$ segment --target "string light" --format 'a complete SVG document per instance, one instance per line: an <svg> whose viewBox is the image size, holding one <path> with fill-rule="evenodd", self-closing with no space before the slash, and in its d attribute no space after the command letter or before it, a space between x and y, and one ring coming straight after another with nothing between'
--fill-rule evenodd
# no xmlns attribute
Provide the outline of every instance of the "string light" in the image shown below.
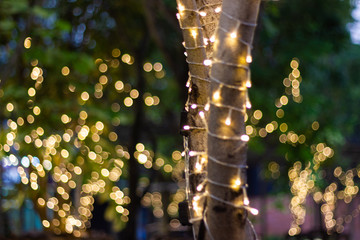
<svg viewBox="0 0 360 240"><path fill-rule="evenodd" d="M218 89L214 92L213 96L213 100L215 101L219 101L220 99L220 93L222 86L221 84Z"/></svg>
<svg viewBox="0 0 360 240"><path fill-rule="evenodd" d="M231 110L230 108L229 113L225 121L225 124L229 126L231 123L231 118L232 108Z"/></svg>
<svg viewBox="0 0 360 240"><path fill-rule="evenodd" d="M207 66L211 66L212 62L210 59L206 59L205 61L204 59L204 65Z"/></svg>
<svg viewBox="0 0 360 240"><path fill-rule="evenodd" d="M250 207L250 203L246 191L247 185L242 183L241 178L241 170L248 167L242 164L235 164L227 163L207 154L207 152L190 150L187 142L184 142L184 150L186 162L185 172L186 178L186 190L187 196L191 203L190 205L195 213L190 215L190 222L204 220L205 226L209 234L211 239L213 239L206 218L207 209L201 201L207 196L211 198L236 208L242 208L255 215L258 214L258 210ZM248 50L245 60L246 64L226 62L215 58L211 59L204 59L202 63L198 60L186 60L189 65L208 67L208 71L213 64L221 64L244 69L247 73L248 78L246 82L243 86L239 86L223 83L218 79L210 75L209 78L198 76L190 73L187 85L191 93L191 81L199 80L208 82L212 81L218 83L218 89L212 95L211 99L205 106L194 103L186 102L186 109L193 110L199 109L198 113L205 127L193 126L184 123L182 129L187 131L198 130L205 130L208 136L231 141L240 141L239 148L243 148L249 140L249 136L244 134L233 136L224 135L211 132L208 128L204 111L209 111L211 105L228 109L228 114L224 122L226 126L231 126L232 122L232 111L237 111L245 114L245 107L230 106L221 102L222 92L223 87L247 92L247 89L251 87L250 76L250 70L247 64L252 63L251 50L252 46L239 37L238 33L241 25L254 27L256 24L239 21L230 15L223 12L223 15L231 20L236 21L236 27L230 32L224 29L219 28L219 30L229 33L230 38L236 39L246 45ZM207 160L225 167L234 168L238 170L238 175L229 183L223 183L215 181L207 176L206 169L202 168L207 165ZM204 186L208 183L232 189L242 190L243 194L243 198L242 202L236 203L222 199L206 191L204 192ZM205 25L217 23L207 21L201 26L182 26L180 21L180 28L184 31L190 31L190 35L195 41L188 46L184 44L185 50L190 50L204 48L210 43L214 43L216 39L214 35L209 38L196 39L201 35L200 32ZM208 7L215 7L214 12L221 13L221 4L207 4L198 9L187 9L180 3L178 7L180 18L185 10L196 13L200 17L206 17L207 13L204 9ZM201 174L203 180L197 184L196 189L199 193L191 194L189 186L189 175L194 174ZM197 158L193 167L190 173L189 165L190 158ZM247 97L245 106L249 107L251 104ZM184 141L189 140L184 135Z"/></svg>

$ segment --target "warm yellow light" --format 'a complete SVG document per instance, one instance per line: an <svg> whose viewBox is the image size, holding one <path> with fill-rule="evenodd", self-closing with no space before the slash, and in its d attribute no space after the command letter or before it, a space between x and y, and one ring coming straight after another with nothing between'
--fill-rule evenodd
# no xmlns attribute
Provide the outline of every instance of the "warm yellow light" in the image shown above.
<svg viewBox="0 0 360 240"><path fill-rule="evenodd" d="M260 120L261 119L263 115L261 110L255 110L253 114L253 115L256 120Z"/></svg>
<svg viewBox="0 0 360 240"><path fill-rule="evenodd" d="M179 4L178 7L179 12L181 12L185 10L185 7L181 4Z"/></svg>
<svg viewBox="0 0 360 240"><path fill-rule="evenodd" d="M217 7L214 11L216 12L214 13L220 13L221 9L221 7Z"/></svg>
<svg viewBox="0 0 360 240"><path fill-rule="evenodd" d="M295 69L299 67L299 62L298 64L297 60L293 59L295 60L292 60L290 64L291 68Z"/></svg>
<svg viewBox="0 0 360 240"><path fill-rule="evenodd" d="M283 106L284 105L288 104L288 98L284 95L280 98L280 102Z"/></svg>
<svg viewBox="0 0 360 240"><path fill-rule="evenodd" d="M225 124L229 126L231 123L231 121L230 116L228 116L225 121Z"/></svg>
<svg viewBox="0 0 360 240"><path fill-rule="evenodd" d="M204 108L205 111L208 111L210 109L210 105L211 104L207 103Z"/></svg>
<svg viewBox="0 0 360 240"><path fill-rule="evenodd" d="M201 184L197 186L197 191L202 191L202 190L204 186L205 185Z"/></svg>
<svg viewBox="0 0 360 240"><path fill-rule="evenodd" d="M250 137L247 135L243 135L240 137L242 141L247 142L249 141Z"/></svg>
<svg viewBox="0 0 360 240"><path fill-rule="evenodd" d="M247 80L246 85L247 88L251 88L252 86L252 84L250 80Z"/></svg>
<svg viewBox="0 0 360 240"><path fill-rule="evenodd" d="M139 154L138 158L138 162L142 164L144 164L147 160L148 159L146 155L141 153L142 154Z"/></svg>
<svg viewBox="0 0 360 240"><path fill-rule="evenodd" d="M31 39L32 41L31 37L27 37L24 41L24 46L27 50L28 49L31 47Z"/></svg>
<svg viewBox="0 0 360 240"><path fill-rule="evenodd" d="M251 55L247 55L246 60L247 63L251 63L252 61L252 56Z"/></svg>
<svg viewBox="0 0 360 240"><path fill-rule="evenodd" d="M246 195L244 198L244 205L246 206L250 204L248 203L250 203L248 198Z"/></svg>
<svg viewBox="0 0 360 240"><path fill-rule="evenodd" d="M286 132L288 129L288 125L286 123L282 123L280 126L280 131L282 132Z"/></svg>
<svg viewBox="0 0 360 240"><path fill-rule="evenodd" d="M196 172L201 172L202 169L202 165L198 162L195 164L195 168Z"/></svg>
<svg viewBox="0 0 360 240"><path fill-rule="evenodd" d="M144 101L146 106L152 106L154 103L154 98L151 96L147 96Z"/></svg>
<svg viewBox="0 0 360 240"><path fill-rule="evenodd" d="M124 86L123 82L119 80L120 81L116 81L114 85L116 90L119 91L123 90Z"/></svg>
<svg viewBox="0 0 360 240"><path fill-rule="evenodd" d="M215 41L215 36L214 35L210 37L210 42L214 43Z"/></svg>
<svg viewBox="0 0 360 240"><path fill-rule="evenodd" d="M136 145L136 150L140 152L142 152L146 149L145 148L144 144L140 143L139 143L137 144Z"/></svg>
<svg viewBox="0 0 360 240"><path fill-rule="evenodd" d="M213 95L213 100L218 101L220 98L220 89L219 89L216 91L215 92Z"/></svg>
<svg viewBox="0 0 360 240"><path fill-rule="evenodd" d="M195 40L195 37L196 39L197 34L196 30L191 30L191 34Z"/></svg>
<svg viewBox="0 0 360 240"><path fill-rule="evenodd" d="M132 89L130 92L130 97L134 99L135 99L139 97L139 91L135 89Z"/></svg>
<svg viewBox="0 0 360 240"><path fill-rule="evenodd" d="M116 48L112 50L112 56L116 58L120 56L121 55L121 51L117 48Z"/></svg>
<svg viewBox="0 0 360 240"><path fill-rule="evenodd" d="M108 68L107 64L103 63L101 64L100 64L98 68L100 72L105 73L108 69Z"/></svg>
<svg viewBox="0 0 360 240"><path fill-rule="evenodd" d="M6 108L8 112L12 112L14 109L14 105L12 103L8 103L6 106Z"/></svg>
<svg viewBox="0 0 360 240"><path fill-rule="evenodd" d="M36 92L36 90L35 89L31 87L31 88L28 89L28 95L31 97L35 96Z"/></svg>
<svg viewBox="0 0 360 240"><path fill-rule="evenodd" d="M153 69L153 67L151 63L149 62L148 62L144 64L143 67L144 71L149 72Z"/></svg>
<svg viewBox="0 0 360 240"><path fill-rule="evenodd" d="M205 59L207 60L203 60L205 61L203 62L205 66L210 66L212 63L213 62L209 59Z"/></svg>
<svg viewBox="0 0 360 240"><path fill-rule="evenodd" d="M153 66L153 67L156 72L160 72L163 68L162 64L158 62L156 62Z"/></svg>
<svg viewBox="0 0 360 240"><path fill-rule="evenodd" d="M102 74L99 78L99 83L103 85L107 84L108 83L108 79L107 76L103 75ZM102 90L102 86L100 84L99 88L100 92Z"/></svg>
<svg viewBox="0 0 360 240"><path fill-rule="evenodd" d="M259 211L257 209L253 208L251 208L250 211L253 215L258 215Z"/></svg>
<svg viewBox="0 0 360 240"><path fill-rule="evenodd" d="M109 175L109 170L104 168L101 170L101 173L104 177L108 177Z"/></svg>
<svg viewBox="0 0 360 240"><path fill-rule="evenodd" d="M42 223L45 228L49 228L50 226L50 225L49 221L45 220L43 220Z"/></svg>
<svg viewBox="0 0 360 240"><path fill-rule="evenodd" d="M236 38L237 37L237 33L235 31L231 33L230 36L232 38Z"/></svg>
<svg viewBox="0 0 360 240"><path fill-rule="evenodd" d="M133 105L133 99L129 97L126 97L124 100L124 105L127 107L129 107Z"/></svg>
<svg viewBox="0 0 360 240"><path fill-rule="evenodd" d="M198 13L200 14L199 15L203 17L205 17L207 15L206 12L202 11Z"/></svg>
<svg viewBox="0 0 360 240"><path fill-rule="evenodd" d="M85 90L83 93L82 91L81 98L83 101L87 101L89 99L89 95Z"/></svg>
<svg viewBox="0 0 360 240"><path fill-rule="evenodd" d="M39 115L41 113L41 109L37 106L36 105L33 109L33 112L35 115Z"/></svg>
<svg viewBox="0 0 360 240"><path fill-rule="evenodd" d="M66 66L64 66L61 70L62 75L65 76L69 75L70 71L70 69Z"/></svg>
<svg viewBox="0 0 360 240"><path fill-rule="evenodd" d="M315 132L316 131L318 130L320 126L319 127L319 122L315 121L312 123L312 128Z"/></svg>

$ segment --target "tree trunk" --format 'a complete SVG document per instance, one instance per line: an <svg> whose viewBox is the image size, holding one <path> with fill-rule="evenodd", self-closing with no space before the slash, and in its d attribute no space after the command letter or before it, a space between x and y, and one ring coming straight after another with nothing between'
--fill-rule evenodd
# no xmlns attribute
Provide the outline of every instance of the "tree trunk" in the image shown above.
<svg viewBox="0 0 360 240"><path fill-rule="evenodd" d="M250 52L259 8L260 0L224 0L219 24L216 35L211 73L210 75L211 81L210 111L208 125L208 153L207 206L205 212L204 222L207 229L206 239L231 239L235 240L256 239L256 235L247 217L248 210L256 214L256 209L250 208L246 192L246 156L248 136L245 131L245 123L246 105L249 105L247 90L250 85L250 73L249 64L251 60Z"/></svg>
<svg viewBox="0 0 360 240"><path fill-rule="evenodd" d="M197 239L202 216L202 212L197 211L196 207L192 206L193 198L197 192L197 186L203 182L205 178L204 171L202 171L203 165L198 155L194 156L190 153L195 152L206 152L206 141L207 137L204 123L199 114L200 111L204 111L205 103L206 105L209 92L209 79L208 75L209 71L208 66L204 66L204 61L207 59L206 54L203 33L195 0L177 0L179 13L178 14L179 23L182 30L187 57L187 61L189 65L189 79L187 85L189 88L188 95L188 99L185 106L185 110L182 125L182 132L185 134L184 139L186 166L185 172L187 184L186 191L189 202L190 217L190 221L193 225L194 238Z"/></svg>

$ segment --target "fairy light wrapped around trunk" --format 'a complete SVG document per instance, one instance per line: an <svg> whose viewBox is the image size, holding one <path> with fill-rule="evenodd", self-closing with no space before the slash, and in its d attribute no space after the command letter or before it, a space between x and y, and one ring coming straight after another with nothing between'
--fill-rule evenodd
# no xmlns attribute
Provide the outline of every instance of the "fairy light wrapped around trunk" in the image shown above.
<svg viewBox="0 0 360 240"><path fill-rule="evenodd" d="M251 54L252 44L260 2L259 0L224 0L219 24L216 34L213 58L211 62L212 66L210 75L211 83L210 106L208 124L208 150L207 154L208 164L207 184L205 194L207 198L207 206L204 212L204 221L207 231L207 239L256 239L256 234L247 216L248 211L255 215L259 212L250 206L250 202L247 195L246 160L247 143L249 139L245 131L245 119L246 109L251 107L248 95L248 89L251 85L249 64L252 60Z"/></svg>
<svg viewBox="0 0 360 240"><path fill-rule="evenodd" d="M206 165L199 154L193 154L200 152L206 152L206 140L207 136L203 121L199 115L199 111L203 111L208 98L210 86L209 73L209 67L203 63L206 58L206 47L207 43L203 40L203 31L199 20L200 14L197 8L195 0L177 0L178 8L177 17L183 34L185 53L189 67L189 78L186 85L188 88L188 99L185 105L185 109L182 114L181 131L184 137L184 149L186 165L185 173L186 183L186 193L189 204L190 221L193 225L194 238L197 238L199 230L200 222L202 218L202 209L203 202L199 201L198 193L205 190L198 187L206 176L204 169Z"/></svg>
<svg viewBox="0 0 360 240"><path fill-rule="evenodd" d="M188 100L185 106L185 110L182 114L181 131L184 136L184 142L186 166L185 172L187 185L186 191L189 202L190 215L189 220L193 224L194 238L222 239L227 236L232 239L237 235L239 240L246 236L256 236L251 223L247 219L247 211L256 215L259 211L249 206L250 202L247 195L246 172L246 149L249 138L245 133L245 125L244 120L247 108L251 107L247 91L251 85L249 64L252 60L251 51L253 38L260 1L239 1L233 2L229 0L221 5L221 1L213 0L206 1L194 0L177 0L179 13L177 14L184 37L184 45L189 66L189 79L187 83L189 90ZM218 26L218 17L221 12L221 21ZM219 215L218 209L225 210ZM212 91L208 90L210 81ZM216 37L214 26L217 26ZM212 119L207 120L210 113ZM224 223L229 223L224 229Z"/></svg>

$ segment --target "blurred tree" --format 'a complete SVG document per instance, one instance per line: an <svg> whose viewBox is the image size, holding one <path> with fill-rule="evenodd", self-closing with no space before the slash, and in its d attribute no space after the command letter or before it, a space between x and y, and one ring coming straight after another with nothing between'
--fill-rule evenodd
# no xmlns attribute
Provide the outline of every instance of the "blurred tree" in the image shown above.
<svg viewBox="0 0 360 240"><path fill-rule="evenodd" d="M1 166L7 169L15 168L20 176L18 189L24 189L19 193L5 189L1 190L7 194L7 199L18 198L24 195L32 200L45 229L50 229L57 234L70 233L76 236L86 234L85 230L90 226L91 212L94 201L108 201L107 219L112 221L114 229L119 231L128 223L124 235L128 239L136 239L136 219L141 197L149 191L149 183L161 178L169 179L172 169L178 168L179 158L175 150L180 143L171 136L175 136L177 113L180 108L177 91L177 82L170 81L174 75L165 71L166 66L161 63L162 58L149 41L141 3L134 1L121 2L109 1L28 1L2 1L0 25L1 43L1 117ZM158 107L162 98L168 101L161 101L162 108ZM176 56L171 56L172 61L177 61ZM159 210L166 212L166 205ZM163 11L169 11L165 4ZM174 64L178 70L180 65Z"/></svg>

